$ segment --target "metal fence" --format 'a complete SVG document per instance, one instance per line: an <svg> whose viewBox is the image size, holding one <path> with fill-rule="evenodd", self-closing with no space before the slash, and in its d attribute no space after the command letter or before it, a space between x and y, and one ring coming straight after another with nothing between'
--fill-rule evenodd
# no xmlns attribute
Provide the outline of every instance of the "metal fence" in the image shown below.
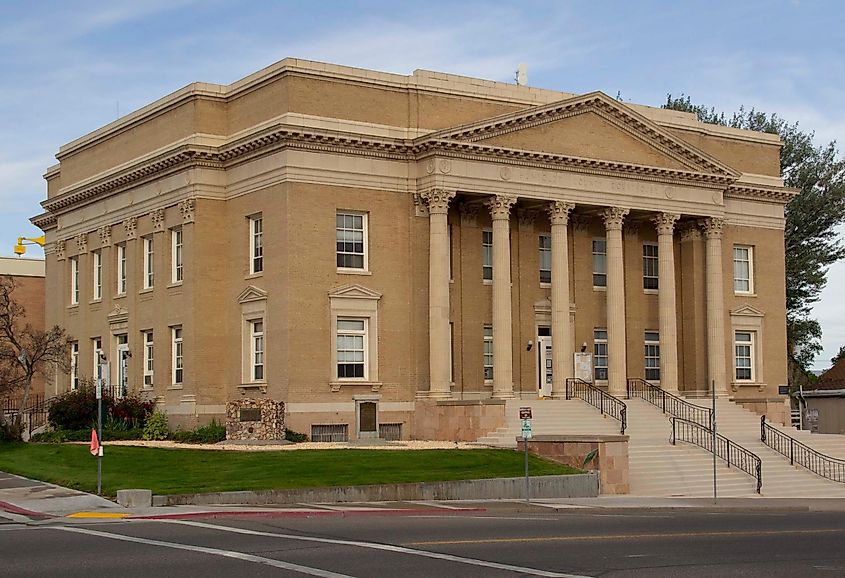
<svg viewBox="0 0 845 578"><path fill-rule="evenodd" d="M598 409L603 415L607 415L621 422L621 433L624 434L627 426L627 406L623 401L586 381L579 378L568 378L566 381L566 399L578 398Z"/></svg>
<svg viewBox="0 0 845 578"><path fill-rule="evenodd" d="M761 416L761 441L766 445L789 459L791 465L797 464L822 477L845 484L845 460L840 459L825 455L813 449L801 442L767 424L765 420L765 416Z"/></svg>
<svg viewBox="0 0 845 578"><path fill-rule="evenodd" d="M712 409L693 404L641 378L627 378L627 390L629 398L637 397L643 399L662 410L663 413L696 423L701 426L708 429L712 426Z"/></svg>

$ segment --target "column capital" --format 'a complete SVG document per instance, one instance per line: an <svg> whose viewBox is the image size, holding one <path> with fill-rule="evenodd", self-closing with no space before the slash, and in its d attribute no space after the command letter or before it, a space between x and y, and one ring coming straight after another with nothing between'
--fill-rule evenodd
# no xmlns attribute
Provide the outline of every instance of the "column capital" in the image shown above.
<svg viewBox="0 0 845 578"><path fill-rule="evenodd" d="M66 244L66 240L57 240L55 244L55 251L57 260L64 260L65 258Z"/></svg>
<svg viewBox="0 0 845 578"><path fill-rule="evenodd" d="M184 224L193 223L195 220L195 200L191 197L180 202L178 206L183 220Z"/></svg>
<svg viewBox="0 0 845 578"><path fill-rule="evenodd" d="M604 222L606 230L621 230L624 219L628 214L630 210L626 208L616 207L608 207L600 214Z"/></svg>
<svg viewBox="0 0 845 578"><path fill-rule="evenodd" d="M708 218L699 221L699 224L702 229L706 239L721 239L725 220L721 218Z"/></svg>
<svg viewBox="0 0 845 578"><path fill-rule="evenodd" d="M687 221L683 223L678 227L682 242L687 241L700 240L702 235L701 230L696 223Z"/></svg>
<svg viewBox="0 0 845 578"><path fill-rule="evenodd" d="M511 208L516 202L518 198L514 195L496 195L488 198L485 203L490 211L493 220L508 220Z"/></svg>
<svg viewBox="0 0 845 578"><path fill-rule="evenodd" d="M576 205L563 201L555 201L548 204L546 208L550 221L552 225L568 225L570 214Z"/></svg>
<svg viewBox="0 0 845 578"><path fill-rule="evenodd" d="M672 235L675 224L680 217L680 214L668 213L663 212L653 215L651 219L654 224L658 234L661 235Z"/></svg>
<svg viewBox="0 0 845 578"><path fill-rule="evenodd" d="M111 225L106 225L101 227L97 229L101 247L107 247L112 244L111 237Z"/></svg>
<svg viewBox="0 0 845 578"><path fill-rule="evenodd" d="M76 236L77 249L80 254L88 252L88 246L87 233L82 233Z"/></svg>
<svg viewBox="0 0 845 578"><path fill-rule="evenodd" d="M446 214L448 211L449 204L456 195L456 191L439 188L434 188L422 192L421 197L426 201L428 208L430 214Z"/></svg>
<svg viewBox="0 0 845 578"><path fill-rule="evenodd" d="M154 232L159 232L164 230L164 208L158 208L153 210L150 214Z"/></svg>
<svg viewBox="0 0 845 578"><path fill-rule="evenodd" d="M131 216L124 220L123 223L126 239L129 240L135 239L137 235L137 217Z"/></svg>

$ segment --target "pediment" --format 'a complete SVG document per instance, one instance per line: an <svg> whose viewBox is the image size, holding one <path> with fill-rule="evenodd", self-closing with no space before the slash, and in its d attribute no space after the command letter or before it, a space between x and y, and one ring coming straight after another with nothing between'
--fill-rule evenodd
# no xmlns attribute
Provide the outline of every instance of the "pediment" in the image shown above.
<svg viewBox="0 0 845 578"><path fill-rule="evenodd" d="M266 300L268 293L264 290L252 285L250 285L239 294L237 300L240 304L263 300Z"/></svg>
<svg viewBox="0 0 845 578"><path fill-rule="evenodd" d="M378 292L356 284L348 284L335 288L329 292L329 298L351 298L377 300L381 298L382 294Z"/></svg>
<svg viewBox="0 0 845 578"><path fill-rule="evenodd" d="M110 325L126 322L128 321L128 310L124 307L117 303L112 310L108 313L107 318Z"/></svg>
<svg viewBox="0 0 845 578"><path fill-rule="evenodd" d="M764 313L750 305L746 304L735 309L731 310L730 315L733 316L762 317L764 317Z"/></svg>
<svg viewBox="0 0 845 578"><path fill-rule="evenodd" d="M607 161L625 164L720 175L737 178L740 173L672 134L630 107L600 92L589 94L437 132L420 139L430 141L459 141L487 147L542 153L550 155Z"/></svg>

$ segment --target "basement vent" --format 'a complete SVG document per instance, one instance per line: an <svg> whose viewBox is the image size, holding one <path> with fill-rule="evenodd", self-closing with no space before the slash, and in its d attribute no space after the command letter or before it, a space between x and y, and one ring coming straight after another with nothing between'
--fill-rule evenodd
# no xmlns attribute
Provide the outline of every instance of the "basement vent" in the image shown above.
<svg viewBox="0 0 845 578"><path fill-rule="evenodd" d="M379 438L389 441L397 441L401 440L401 431L402 423L383 423L379 425Z"/></svg>
<svg viewBox="0 0 845 578"><path fill-rule="evenodd" d="M315 442L346 442L349 440L348 431L348 424L332 424L330 425L312 425L311 430L311 440Z"/></svg>

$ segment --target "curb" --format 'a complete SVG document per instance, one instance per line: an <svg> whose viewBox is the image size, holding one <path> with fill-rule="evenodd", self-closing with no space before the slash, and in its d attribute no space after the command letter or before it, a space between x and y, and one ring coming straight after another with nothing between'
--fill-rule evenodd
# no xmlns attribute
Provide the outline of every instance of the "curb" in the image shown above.
<svg viewBox="0 0 845 578"><path fill-rule="evenodd" d="M13 514L22 515L32 518L47 519L53 518L57 517L51 514L24 509L7 502L0 501L0 510Z"/></svg>
<svg viewBox="0 0 845 578"><path fill-rule="evenodd" d="M413 516L437 514L438 516L447 515L457 516L470 513L482 513L487 512L487 508L435 509L395 509L349 510L312 510L290 511L247 510L243 511L223 511L217 512L213 511L178 513L131 516L124 519L137 520L155 520L208 518L206 519L237 517L242 516L274 518L323 518L330 517L341 518L373 515L377 516L384 515L406 515Z"/></svg>

